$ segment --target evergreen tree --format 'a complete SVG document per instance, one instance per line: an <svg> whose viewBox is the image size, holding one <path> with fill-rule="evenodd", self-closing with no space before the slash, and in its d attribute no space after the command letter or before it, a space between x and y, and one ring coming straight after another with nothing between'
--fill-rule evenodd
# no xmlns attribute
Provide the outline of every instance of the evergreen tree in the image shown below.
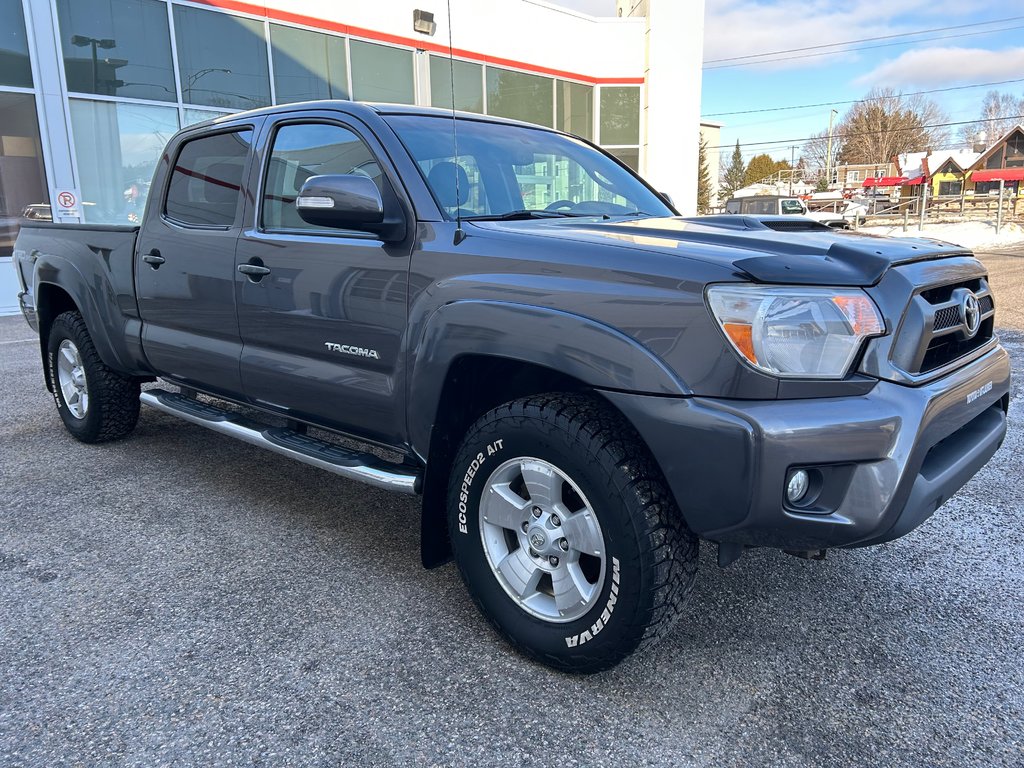
<svg viewBox="0 0 1024 768"><path fill-rule="evenodd" d="M705 214L710 213L711 207L712 183L709 165L707 159L707 141L701 136L699 142L698 174L697 183L697 209L699 214Z"/></svg>
<svg viewBox="0 0 1024 768"><path fill-rule="evenodd" d="M720 199L724 202L734 195L736 191L744 186L744 180L746 172L746 166L744 162L738 139L732 154L730 163L726 166L720 182Z"/></svg>

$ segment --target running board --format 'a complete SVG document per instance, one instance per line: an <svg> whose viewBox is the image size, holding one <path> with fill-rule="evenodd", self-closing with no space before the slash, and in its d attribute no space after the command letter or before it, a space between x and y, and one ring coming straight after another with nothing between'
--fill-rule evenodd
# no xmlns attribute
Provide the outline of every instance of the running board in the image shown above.
<svg viewBox="0 0 1024 768"><path fill-rule="evenodd" d="M160 389L142 391L140 397L141 403L220 433L266 449L341 476L387 490L410 494L420 493L421 473L411 468L403 468L385 461L371 454L355 451L284 428L267 426L244 416L192 398Z"/></svg>

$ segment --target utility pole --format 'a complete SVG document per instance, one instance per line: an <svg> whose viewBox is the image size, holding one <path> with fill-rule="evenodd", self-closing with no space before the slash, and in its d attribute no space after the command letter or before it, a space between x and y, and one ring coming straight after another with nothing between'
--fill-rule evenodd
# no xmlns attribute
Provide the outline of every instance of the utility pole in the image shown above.
<svg viewBox="0 0 1024 768"><path fill-rule="evenodd" d="M796 146L791 146L791 161L789 175L789 196L793 197L793 188L795 169L795 152Z"/></svg>
<svg viewBox="0 0 1024 768"><path fill-rule="evenodd" d="M832 156L833 126L834 117L838 114L838 110L832 109L830 112L826 160L826 177L829 188L832 182L831 166Z"/></svg>

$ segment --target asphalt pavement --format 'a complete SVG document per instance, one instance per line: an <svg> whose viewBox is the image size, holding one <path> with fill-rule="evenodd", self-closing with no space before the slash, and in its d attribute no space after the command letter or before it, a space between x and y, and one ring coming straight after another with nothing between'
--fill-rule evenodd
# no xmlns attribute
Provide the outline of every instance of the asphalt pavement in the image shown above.
<svg viewBox="0 0 1024 768"><path fill-rule="evenodd" d="M20 317L0 321L0 766L334 765L1024 766L1024 484L1021 383L1024 379L1024 256L1024 250L984 256L996 285L1001 335L1015 362L1010 436L991 463L923 527L898 541L865 550L831 552L824 562L807 562L772 551L752 551L726 570L716 568L714 546L703 546L697 584L686 616L662 644L606 673L579 678L552 672L512 653L474 610L452 565L426 572L419 565L417 501L351 483L147 409L129 440L100 446L79 445L64 431L42 382L36 342Z"/></svg>

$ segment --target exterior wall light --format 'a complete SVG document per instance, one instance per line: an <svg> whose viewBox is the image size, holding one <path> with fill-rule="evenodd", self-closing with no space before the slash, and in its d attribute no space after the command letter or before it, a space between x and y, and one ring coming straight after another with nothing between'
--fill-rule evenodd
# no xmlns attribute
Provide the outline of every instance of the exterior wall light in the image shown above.
<svg viewBox="0 0 1024 768"><path fill-rule="evenodd" d="M417 9L413 11L413 29L418 33L430 36L433 36L436 30L436 24L434 20L434 14L430 12Z"/></svg>

